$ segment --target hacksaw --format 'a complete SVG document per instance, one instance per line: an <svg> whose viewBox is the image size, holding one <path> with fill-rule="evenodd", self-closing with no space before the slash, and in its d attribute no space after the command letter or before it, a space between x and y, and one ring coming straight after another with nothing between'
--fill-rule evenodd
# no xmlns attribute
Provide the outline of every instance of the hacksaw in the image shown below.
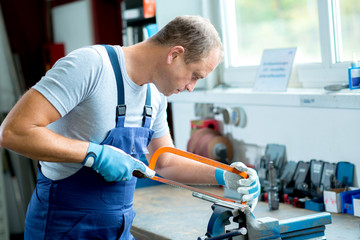
<svg viewBox="0 0 360 240"><path fill-rule="evenodd" d="M149 162L149 169L155 170L156 163L160 155L164 153L170 153L206 164L214 167L218 168L237 174L243 178L247 179L248 177L247 173L239 171L235 168L230 166L208 158L200 156L195 154L170 147L161 147L155 151L151 158ZM174 181L160 177L155 176L150 179L155 181L167 184L172 186L179 187L185 189L208 196L215 198L219 200L234 203L238 203L235 200L219 196L215 194L193 187ZM242 202L242 204L246 204L246 202Z"/></svg>

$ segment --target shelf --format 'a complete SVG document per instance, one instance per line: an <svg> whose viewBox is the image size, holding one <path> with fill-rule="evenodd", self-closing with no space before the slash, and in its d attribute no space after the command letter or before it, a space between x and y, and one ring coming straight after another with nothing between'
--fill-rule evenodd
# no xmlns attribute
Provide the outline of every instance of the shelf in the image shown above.
<svg viewBox="0 0 360 240"><path fill-rule="evenodd" d="M156 18L154 17L150 18L140 18L130 19L126 20L127 24L127 26L134 26L150 24L152 23L156 23Z"/></svg>
<svg viewBox="0 0 360 240"><path fill-rule="evenodd" d="M168 102L179 103L210 103L251 105L272 106L304 107L331 108L360 109L360 90L354 90L346 89L336 92L329 92L322 89L289 89L285 92L256 92L249 88L229 88L226 89L197 90L191 93L185 92L179 94L173 95L168 98Z"/></svg>
<svg viewBox="0 0 360 240"><path fill-rule="evenodd" d="M130 46L136 44L145 40L151 36L151 33L147 27L148 26L156 23L155 10L155 2L150 0L144 1L135 1L130 0L122 2L122 6L123 16L122 15L123 37L123 46ZM149 5L142 5L147 4Z"/></svg>

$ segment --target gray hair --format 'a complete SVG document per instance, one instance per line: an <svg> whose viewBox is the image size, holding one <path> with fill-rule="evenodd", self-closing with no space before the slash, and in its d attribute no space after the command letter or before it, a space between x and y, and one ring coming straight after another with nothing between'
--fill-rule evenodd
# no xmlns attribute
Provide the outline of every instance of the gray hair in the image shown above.
<svg viewBox="0 0 360 240"><path fill-rule="evenodd" d="M198 16L179 16L172 20L149 39L152 43L171 47L176 46L181 46L185 48L184 60L186 64L193 62L196 62L208 56L213 49L219 49L220 55L219 62L223 60L223 47L218 33L208 19Z"/></svg>

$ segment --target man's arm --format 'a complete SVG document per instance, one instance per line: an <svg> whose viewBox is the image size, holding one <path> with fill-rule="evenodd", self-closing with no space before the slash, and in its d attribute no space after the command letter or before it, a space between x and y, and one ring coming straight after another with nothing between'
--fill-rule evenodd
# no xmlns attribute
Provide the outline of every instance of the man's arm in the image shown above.
<svg viewBox="0 0 360 240"><path fill-rule="evenodd" d="M55 121L61 117L59 113L53 106L44 96L34 89L30 89L16 104L4 120L0 127L0 146L14 151L27 157L43 161L60 162L72 162L81 163L85 158L89 144L88 142L66 138L46 128L47 125Z"/></svg>
<svg viewBox="0 0 360 240"><path fill-rule="evenodd" d="M200 163L196 161L176 155L169 153L165 153L160 155L158 160L156 164L155 171L160 175L164 177L176 181L191 184L217 184L214 176L215 174L215 167ZM156 150L161 147L174 147L170 134L169 133L164 136L156 139L153 139L148 146L149 154L146 156L149 162L151 156Z"/></svg>

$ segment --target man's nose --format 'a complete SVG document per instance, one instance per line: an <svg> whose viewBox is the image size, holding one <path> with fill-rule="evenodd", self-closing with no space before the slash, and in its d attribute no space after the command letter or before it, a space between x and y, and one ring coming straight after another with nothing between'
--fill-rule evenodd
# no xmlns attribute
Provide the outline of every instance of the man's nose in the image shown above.
<svg viewBox="0 0 360 240"><path fill-rule="evenodd" d="M192 83L190 83L186 85L186 89L188 92L192 92L194 89L196 85L196 82Z"/></svg>

